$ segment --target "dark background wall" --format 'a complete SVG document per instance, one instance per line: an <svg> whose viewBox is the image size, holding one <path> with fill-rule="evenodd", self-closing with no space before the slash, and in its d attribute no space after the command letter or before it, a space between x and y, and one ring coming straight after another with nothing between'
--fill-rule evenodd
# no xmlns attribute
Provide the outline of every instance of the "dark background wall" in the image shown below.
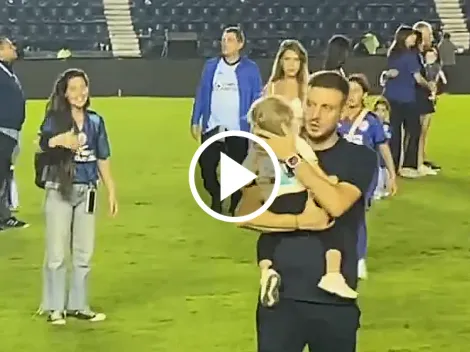
<svg viewBox="0 0 470 352"><path fill-rule="evenodd" d="M92 96L116 96L119 89L126 96L193 97L198 83L204 61L200 59L181 60L169 59L150 60L144 59L72 59L68 61L46 60L27 60L16 62L15 69L29 99L40 99L47 98L50 94L53 83L59 74L66 69L73 67L80 68L86 71L90 78ZM378 78L386 65L386 57L366 57L364 58L351 58L346 67L346 72L351 73L363 72L367 75L376 93L380 92L378 85ZM450 79L450 92L460 94L470 93L470 56L459 56L456 69L460 73ZM265 80L269 77L273 60L262 59L257 61ZM318 70L321 66L321 60L310 60L311 71Z"/></svg>

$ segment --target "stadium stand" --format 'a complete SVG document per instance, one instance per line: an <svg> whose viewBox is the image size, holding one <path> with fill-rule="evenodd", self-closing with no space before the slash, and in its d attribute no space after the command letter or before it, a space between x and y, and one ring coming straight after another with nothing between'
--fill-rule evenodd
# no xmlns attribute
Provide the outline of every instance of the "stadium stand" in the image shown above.
<svg viewBox="0 0 470 352"><path fill-rule="evenodd" d="M200 39L200 55L210 56L219 50L219 41L221 30L228 25L240 25L246 32L248 50L257 56L270 56L277 50L279 42L287 37L295 37L300 39L310 53L321 52L332 33L341 33L357 39L365 32L374 32L383 44L387 45L399 23L411 23L425 18L430 22L438 25L440 21L433 0L411 0L404 2L397 2L378 0L373 2L364 0L334 2L314 0L228 0L224 1L202 0L133 0L131 3L135 29L140 37L141 46L148 49L155 45L161 44L165 29L177 32L198 32Z"/></svg>
<svg viewBox="0 0 470 352"><path fill-rule="evenodd" d="M334 33L344 34L357 41L365 32L372 32L377 36L382 47L387 47L397 26L402 23L411 24L419 20L425 19L439 29L451 32L455 43L468 50L470 40L468 28L468 2L457 0L372 0L344 0L332 2L323 0L104 0L0 0L0 34L12 38L30 51L43 51L56 52L66 44L74 53L84 51L111 50L114 56L159 56L164 52L168 33L197 33L199 56L209 57L218 52L220 33L227 25L241 25L247 36L247 50L252 56L263 57L272 56L282 39L293 37L300 39L312 56L322 52L329 37Z"/></svg>
<svg viewBox="0 0 470 352"><path fill-rule="evenodd" d="M64 46L69 47L72 51L97 50L106 45L110 47L109 35L103 9L103 2L98 0L0 0L0 33L13 39L31 51L57 51Z"/></svg>

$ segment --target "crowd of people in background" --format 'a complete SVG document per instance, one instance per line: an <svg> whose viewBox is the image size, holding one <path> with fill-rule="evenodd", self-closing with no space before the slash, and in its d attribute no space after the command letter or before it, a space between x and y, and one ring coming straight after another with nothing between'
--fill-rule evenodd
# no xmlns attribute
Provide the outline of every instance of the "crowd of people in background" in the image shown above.
<svg viewBox="0 0 470 352"><path fill-rule="evenodd" d="M422 20L412 26L399 26L387 54L388 62L379 80L384 89L380 97L368 96L371 90L368 78L363 73L347 72L347 60L351 50L351 41L345 36L335 35L329 40L323 70L309 77L307 52L299 41L293 39L285 40L280 46L268 81L262 86L260 73L255 63L240 54L244 44L244 35L240 28L232 27L225 30L222 37L222 56L207 60L196 96L191 122L192 135L201 142L221 131L238 130L249 131L265 139L277 155L283 171L280 191L273 205L263 214L238 226L261 233L258 243L258 263L261 273L260 301L257 313L258 335L258 352L301 351L306 344L315 351L354 351L358 326L357 280L368 278L366 263L367 239L366 213L375 201L395 195L397 191L397 177L415 178L438 174L440 167L427 158L426 148L430 123L442 85L447 83L445 72L441 65L440 51L446 52L446 34L439 48L433 45L432 27ZM257 209L267 199L266 188L273 173L254 146L244 145L243 153L238 149L235 155L231 146L235 141L222 140L216 143L218 151L222 150L236 160L248 156L244 163L258 173L260 179L244 189L241 198L232 199L229 211L232 215L245 215ZM216 191L218 159L203 153L200 162L204 184L212 198L211 209L217 212L224 212ZM368 155L364 150L373 151L373 166L370 170L367 163ZM338 325L347 326L351 334L338 334ZM446 57L446 65L452 65L452 58ZM354 159L357 152L363 159ZM357 151L351 145L361 146ZM332 162L344 165L335 167Z"/></svg>

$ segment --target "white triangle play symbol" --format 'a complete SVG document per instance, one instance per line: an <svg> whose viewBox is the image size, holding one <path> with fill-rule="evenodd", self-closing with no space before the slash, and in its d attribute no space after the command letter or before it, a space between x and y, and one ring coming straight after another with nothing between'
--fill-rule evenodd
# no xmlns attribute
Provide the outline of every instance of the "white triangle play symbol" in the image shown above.
<svg viewBox="0 0 470 352"><path fill-rule="evenodd" d="M221 201L228 197L246 185L252 182L252 181L258 177L253 173L223 153L219 153L221 154L220 165L220 189Z"/></svg>

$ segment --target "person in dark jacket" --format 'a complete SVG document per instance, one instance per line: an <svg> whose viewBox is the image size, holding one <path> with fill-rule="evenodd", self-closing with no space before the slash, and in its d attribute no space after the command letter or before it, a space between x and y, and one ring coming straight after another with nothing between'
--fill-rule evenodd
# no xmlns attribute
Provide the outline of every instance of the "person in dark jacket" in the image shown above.
<svg viewBox="0 0 470 352"><path fill-rule="evenodd" d="M12 65L18 56L15 45L9 39L4 37L0 37L0 102L1 106L5 107L0 115L0 231L13 228L21 228L28 227L28 224L15 218L11 213L8 203L8 188L7 184L11 175L10 170L13 152L18 145L20 133L25 119L25 99L22 87L18 78L12 69Z"/></svg>

